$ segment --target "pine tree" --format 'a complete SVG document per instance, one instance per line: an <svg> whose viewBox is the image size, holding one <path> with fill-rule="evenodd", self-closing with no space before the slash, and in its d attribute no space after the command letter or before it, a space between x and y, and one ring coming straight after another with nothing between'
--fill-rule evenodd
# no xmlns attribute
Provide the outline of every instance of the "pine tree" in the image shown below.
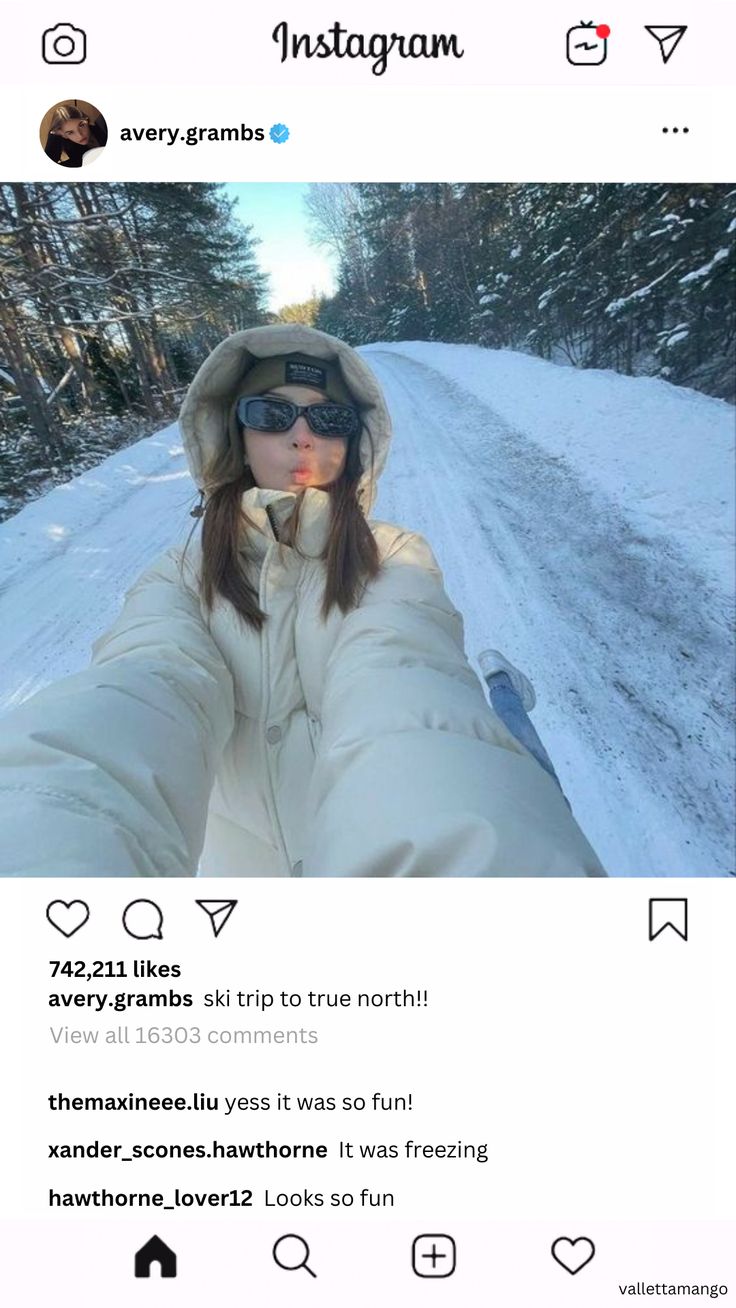
<svg viewBox="0 0 736 1308"><path fill-rule="evenodd" d="M174 416L181 391L211 348L226 334L266 320L263 298L267 280L258 268L253 230L237 220L221 187L209 184L96 184L84 180L68 185L0 184L0 374L5 401L0 410L0 490L14 502L42 478L70 475L105 455L103 440L124 440L140 433L140 424ZM106 424L110 414L130 417L127 424Z"/></svg>

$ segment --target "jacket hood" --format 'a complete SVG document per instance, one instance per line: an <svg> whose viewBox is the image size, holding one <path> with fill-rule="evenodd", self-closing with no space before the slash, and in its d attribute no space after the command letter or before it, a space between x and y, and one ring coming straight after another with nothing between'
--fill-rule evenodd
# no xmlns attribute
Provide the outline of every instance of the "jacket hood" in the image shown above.
<svg viewBox="0 0 736 1308"><path fill-rule="evenodd" d="M391 436L391 422L381 389L373 373L356 351L338 339L318 330L299 324L278 324L241 331L229 336L214 349L196 373L181 407L179 421L190 472L199 489L204 487L206 466L216 457L229 449L233 405L248 372L259 359L298 352L335 363L361 414L364 426L360 441L361 463L364 471L359 484L359 498L366 512L375 499L377 479L385 465Z"/></svg>

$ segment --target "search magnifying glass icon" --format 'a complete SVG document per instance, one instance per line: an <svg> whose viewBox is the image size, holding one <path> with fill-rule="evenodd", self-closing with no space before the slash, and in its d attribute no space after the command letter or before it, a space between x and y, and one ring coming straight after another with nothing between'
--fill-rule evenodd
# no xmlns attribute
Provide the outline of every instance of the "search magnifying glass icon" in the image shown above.
<svg viewBox="0 0 736 1308"><path fill-rule="evenodd" d="M273 1258L277 1265L284 1270L290 1271L304 1269L315 1279L317 1275L308 1265L310 1254L309 1245L303 1237L293 1234L288 1234L279 1238L273 1246Z"/></svg>

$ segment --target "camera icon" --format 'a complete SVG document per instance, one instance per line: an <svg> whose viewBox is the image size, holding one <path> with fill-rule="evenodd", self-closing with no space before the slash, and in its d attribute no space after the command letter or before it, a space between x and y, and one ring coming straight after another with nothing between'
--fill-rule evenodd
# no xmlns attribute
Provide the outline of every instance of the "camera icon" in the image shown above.
<svg viewBox="0 0 736 1308"><path fill-rule="evenodd" d="M86 32L68 23L59 23L54 27L44 30L42 38L42 53L44 61L50 64L80 64L86 60Z"/></svg>

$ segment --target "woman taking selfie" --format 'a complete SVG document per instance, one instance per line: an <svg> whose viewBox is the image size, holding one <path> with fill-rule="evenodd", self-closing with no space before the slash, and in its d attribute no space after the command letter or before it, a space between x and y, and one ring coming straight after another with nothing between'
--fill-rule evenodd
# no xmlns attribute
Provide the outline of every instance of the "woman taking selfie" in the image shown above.
<svg viewBox="0 0 736 1308"><path fill-rule="evenodd" d="M202 537L165 554L130 590L116 624L95 644L92 667L41 692L4 720L0 767L0 811L4 871L26 875L269 876L602 876L602 870L555 783L491 710L464 653L462 620L447 597L434 556L420 535L367 517L388 452L390 420L379 385L361 356L338 340L305 326L278 325L243 331L223 341L199 369L182 407L180 423L192 475L201 493Z"/></svg>
<svg viewBox="0 0 736 1308"><path fill-rule="evenodd" d="M99 114L92 122L91 117L73 104L61 104L53 110L46 143L44 149L49 158L64 167L79 167L83 165L85 155L106 145L108 136L105 120Z"/></svg>

